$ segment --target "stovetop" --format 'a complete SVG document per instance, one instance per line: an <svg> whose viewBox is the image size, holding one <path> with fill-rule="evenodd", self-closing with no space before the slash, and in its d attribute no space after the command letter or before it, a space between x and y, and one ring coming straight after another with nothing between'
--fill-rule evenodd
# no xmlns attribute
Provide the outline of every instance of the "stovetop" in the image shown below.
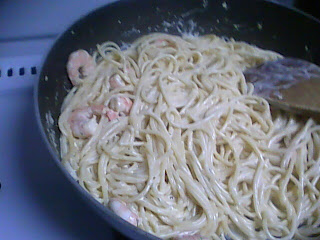
<svg viewBox="0 0 320 240"><path fill-rule="evenodd" d="M107 0L97 0L93 1L81 0L63 0L59 1L43 0L1 0L0 5L0 158L0 181L2 185L0 192L0 239L7 240L26 239L78 240L95 239L126 239L113 230L82 200L55 165L42 141L35 119L33 104L33 85L39 73L41 60L48 49L58 34L79 17L100 6L112 2ZM294 0L272 0L292 4Z"/></svg>

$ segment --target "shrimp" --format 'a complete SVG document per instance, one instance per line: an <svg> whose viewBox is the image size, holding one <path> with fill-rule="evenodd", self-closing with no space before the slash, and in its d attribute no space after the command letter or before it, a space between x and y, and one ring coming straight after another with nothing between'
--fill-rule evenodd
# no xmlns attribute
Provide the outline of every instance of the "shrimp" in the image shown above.
<svg viewBox="0 0 320 240"><path fill-rule="evenodd" d="M115 74L111 76L109 80L110 87L110 91L111 90L125 86L125 84L123 80L121 78L119 74Z"/></svg>
<svg viewBox="0 0 320 240"><path fill-rule="evenodd" d="M126 73L127 72L129 75L135 75L136 77L136 72L135 71L131 66L129 63L127 64L126 64L124 69Z"/></svg>
<svg viewBox="0 0 320 240"><path fill-rule="evenodd" d="M68 76L70 80L74 86L81 84L82 80L89 75L94 71L96 66L95 62L91 56L87 51L80 49L70 54L67 65L67 70Z"/></svg>
<svg viewBox="0 0 320 240"><path fill-rule="evenodd" d="M109 107L113 110L118 112L122 112L126 115L128 115L131 109L133 103L132 102L129 97L115 97L110 100Z"/></svg>
<svg viewBox="0 0 320 240"><path fill-rule="evenodd" d="M70 125L71 130L74 136L74 137L81 138L88 138L92 136L96 130L98 126L98 123L97 116L106 115L111 122L115 118L119 117L118 113L113 111L113 110L107 108L103 105L94 105L92 106L91 106L75 109L71 114L68 121Z"/></svg>
<svg viewBox="0 0 320 240"><path fill-rule="evenodd" d="M108 110L106 113L107 116L110 121L111 121L119 117L119 113L112 110Z"/></svg>
<svg viewBox="0 0 320 240"><path fill-rule="evenodd" d="M179 236L172 239L173 240L206 240L209 238L204 237L199 234L193 234L195 235L187 234L183 234Z"/></svg>
<svg viewBox="0 0 320 240"><path fill-rule="evenodd" d="M131 109L133 103L132 102L129 97L115 97L110 100L109 107L115 111L124 113L124 114L128 115ZM110 86L110 90L111 90L125 86L125 84L123 80L121 78L119 74L115 74L110 77L109 82Z"/></svg>
<svg viewBox="0 0 320 240"><path fill-rule="evenodd" d="M168 41L165 39L158 39L154 42L157 47L163 47L168 45Z"/></svg>
<svg viewBox="0 0 320 240"><path fill-rule="evenodd" d="M110 199L109 202L109 206L112 211L120 217L135 226L139 225L138 224L138 216L130 210L129 209L126 204L126 203L118 199Z"/></svg>

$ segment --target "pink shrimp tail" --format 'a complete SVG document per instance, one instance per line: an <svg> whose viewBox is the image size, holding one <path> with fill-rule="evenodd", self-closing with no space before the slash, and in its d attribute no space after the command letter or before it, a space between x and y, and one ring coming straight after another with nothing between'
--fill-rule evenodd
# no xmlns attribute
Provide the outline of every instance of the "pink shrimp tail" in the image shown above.
<svg viewBox="0 0 320 240"><path fill-rule="evenodd" d="M120 97L120 99L119 99L123 104L125 107L124 113L125 112L127 114L129 114L132 106L133 104L131 100L129 99L131 98L124 97Z"/></svg>
<svg viewBox="0 0 320 240"><path fill-rule="evenodd" d="M86 77L92 73L95 69L96 65L92 57L87 51L80 49L70 54L69 57L66 68L67 68L67 70L68 76L73 85L79 85L83 79L85 77Z"/></svg>
<svg viewBox="0 0 320 240"><path fill-rule="evenodd" d="M116 112L112 110L108 110L106 113L106 114L110 121L111 121L119 117L119 116L118 112Z"/></svg>

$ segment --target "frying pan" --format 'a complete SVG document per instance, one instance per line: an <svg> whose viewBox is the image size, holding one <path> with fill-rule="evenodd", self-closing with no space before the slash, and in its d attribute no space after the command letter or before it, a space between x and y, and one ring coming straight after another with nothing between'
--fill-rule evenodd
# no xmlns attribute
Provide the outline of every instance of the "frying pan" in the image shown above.
<svg viewBox="0 0 320 240"><path fill-rule="evenodd" d="M91 197L68 173L61 164L59 155L60 149L59 138L60 134L57 124L63 99L71 88L71 84L67 77L65 68L69 54L78 49L85 49L92 53L98 43L113 41L121 45L131 42L138 37L151 32L163 32L173 34L189 33L202 35L212 33L228 38L245 41L263 48L273 50L287 56L302 58L318 64L320 63L320 22L314 18L296 10L260 0L148 0L130 1L126 0L107 5L94 11L77 21L58 37L45 59L38 81L35 86L35 103L36 115L43 138L55 162L67 178L68 182L74 186L89 205L93 208L111 225L125 235L133 239L157 239L157 238L127 223Z"/></svg>

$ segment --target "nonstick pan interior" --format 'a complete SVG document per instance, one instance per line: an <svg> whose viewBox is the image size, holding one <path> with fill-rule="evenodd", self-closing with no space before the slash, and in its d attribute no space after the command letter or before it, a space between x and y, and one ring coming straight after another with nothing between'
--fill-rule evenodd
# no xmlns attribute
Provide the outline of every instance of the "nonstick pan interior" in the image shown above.
<svg viewBox="0 0 320 240"><path fill-rule="evenodd" d="M228 38L245 41L263 48L273 50L287 56L303 58L320 65L320 24L317 20L298 11L289 9L269 2L256 0L182 0L139 0L135 1L120 1L98 9L83 17L66 30L56 41L46 57L43 66L38 82L35 87L35 96L36 114L43 137L56 163L65 174L68 181L78 189L80 194L105 220L122 233L134 239L157 239L134 227L122 220L96 201L76 183L60 163L59 153L60 149L59 138L60 134L57 124L63 99L71 88L71 84L68 79L65 68L69 54L78 49L85 49L92 53L97 44L107 41L114 41L123 47L142 35L154 32L161 32L180 35L184 33L197 35L214 34Z"/></svg>

